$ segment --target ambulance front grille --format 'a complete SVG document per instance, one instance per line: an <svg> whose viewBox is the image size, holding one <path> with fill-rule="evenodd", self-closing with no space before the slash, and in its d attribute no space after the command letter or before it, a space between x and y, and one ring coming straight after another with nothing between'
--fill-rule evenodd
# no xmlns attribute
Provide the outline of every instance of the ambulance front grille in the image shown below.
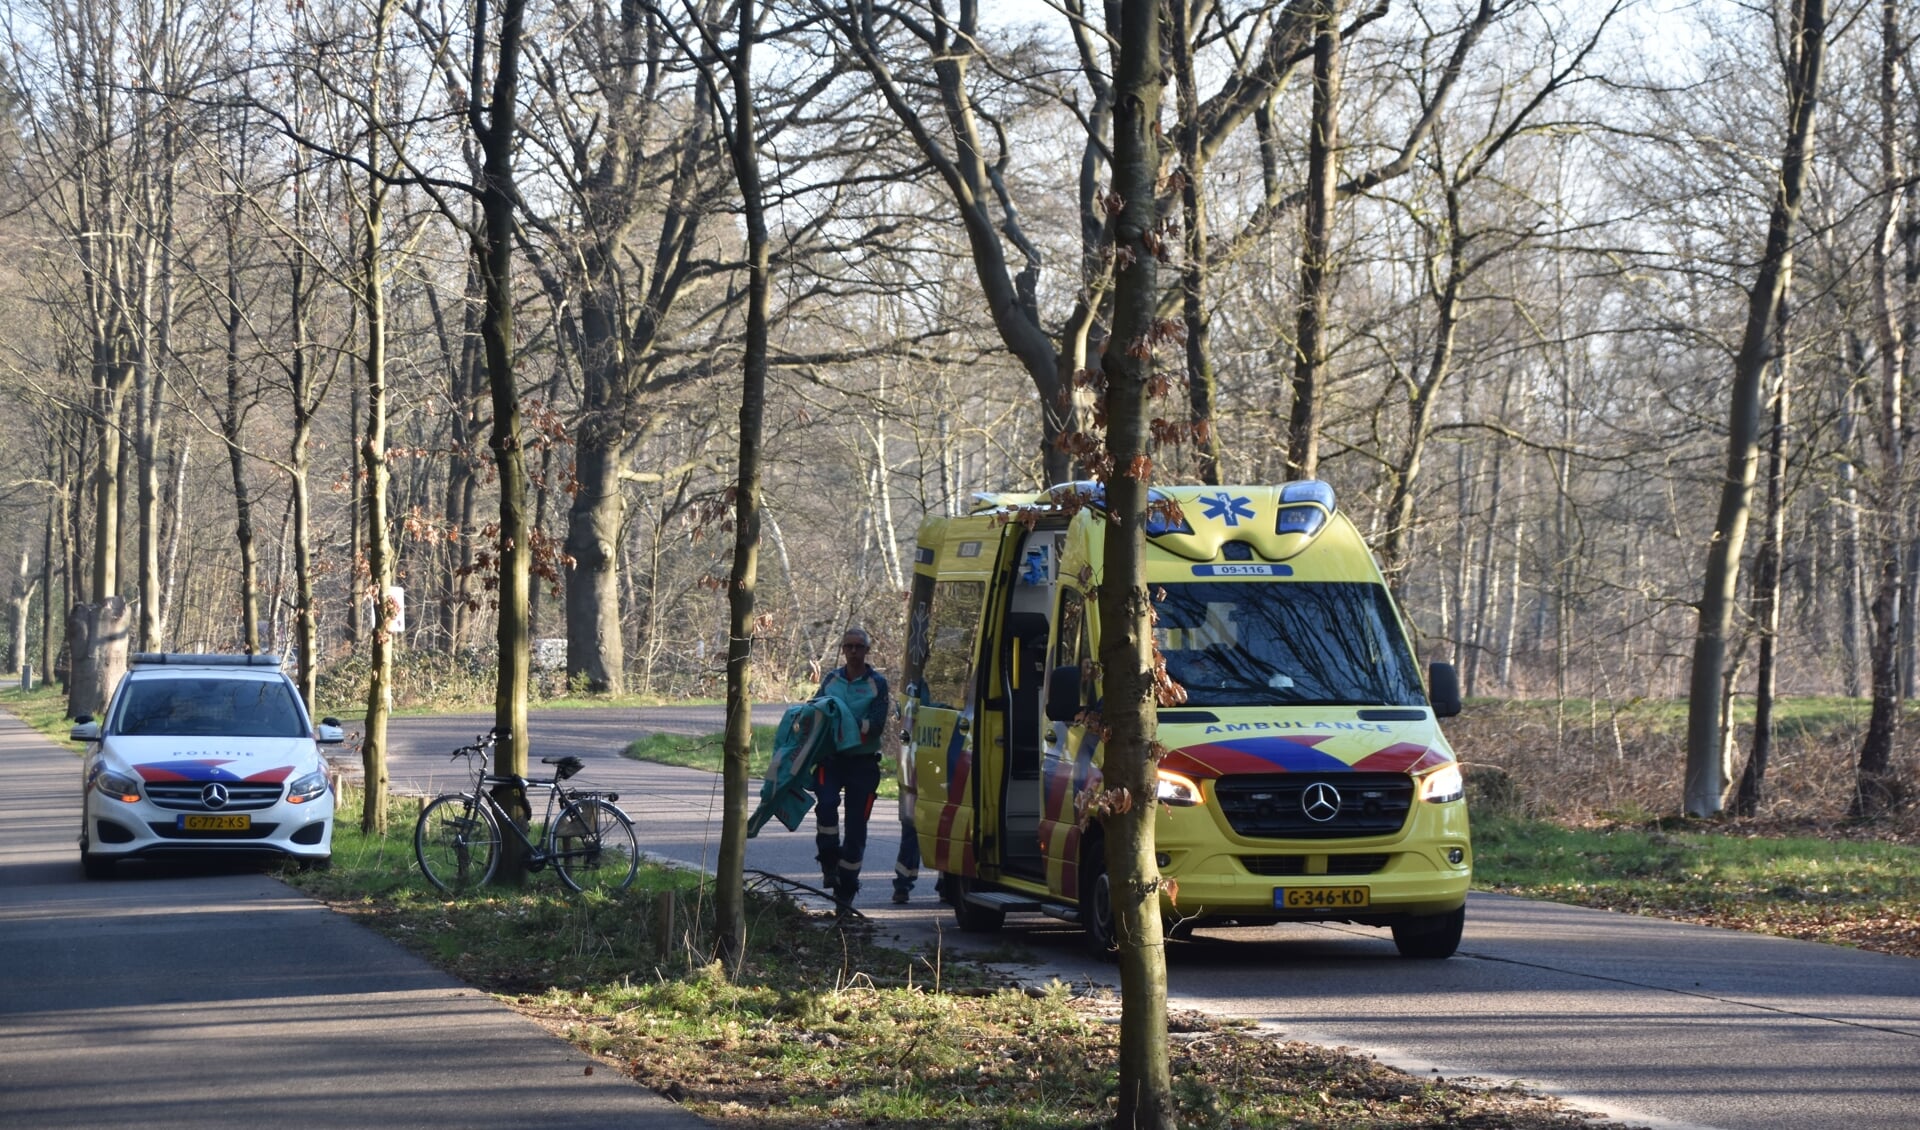
<svg viewBox="0 0 1920 1130"><path fill-rule="evenodd" d="M1236 835L1252 839L1325 840L1391 835L1403 829L1414 800L1414 783L1407 774L1354 772L1227 776L1214 782L1214 793L1223 814Z"/></svg>
<svg viewBox="0 0 1920 1130"><path fill-rule="evenodd" d="M1306 855L1252 855L1240 857L1240 861L1249 873L1265 877L1305 876L1311 873L1332 876L1368 875L1380 872L1387 866L1391 856L1383 852L1351 855L1331 855L1326 857L1326 870L1322 872L1309 872L1308 867L1310 857Z"/></svg>

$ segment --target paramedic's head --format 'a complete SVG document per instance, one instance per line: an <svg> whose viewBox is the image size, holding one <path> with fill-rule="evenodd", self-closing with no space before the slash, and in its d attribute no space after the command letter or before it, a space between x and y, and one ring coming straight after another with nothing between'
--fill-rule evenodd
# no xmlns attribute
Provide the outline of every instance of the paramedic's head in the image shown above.
<svg viewBox="0 0 1920 1130"><path fill-rule="evenodd" d="M867 632L857 627L849 627L843 634L841 648L849 671L856 674L865 668L867 656L871 645L871 639Z"/></svg>

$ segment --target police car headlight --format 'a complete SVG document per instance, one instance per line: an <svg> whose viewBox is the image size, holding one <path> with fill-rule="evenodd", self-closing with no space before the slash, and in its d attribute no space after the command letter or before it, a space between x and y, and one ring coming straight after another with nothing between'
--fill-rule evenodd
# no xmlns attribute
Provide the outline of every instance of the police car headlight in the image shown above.
<svg viewBox="0 0 1920 1130"><path fill-rule="evenodd" d="M326 794L329 785L324 771L316 770L297 779L288 786L287 801L294 804L307 803Z"/></svg>
<svg viewBox="0 0 1920 1130"><path fill-rule="evenodd" d="M1200 788L1194 781L1180 774L1165 770L1159 770L1157 775L1156 798L1161 803L1178 807L1188 807L1200 805L1203 799Z"/></svg>
<svg viewBox="0 0 1920 1130"><path fill-rule="evenodd" d="M103 797L131 804L140 801L140 791L138 782L129 774L111 770L102 770L94 776L93 788Z"/></svg>
<svg viewBox="0 0 1920 1130"><path fill-rule="evenodd" d="M1420 783L1420 798L1433 803L1443 803L1461 799L1464 794L1464 778L1458 764L1448 764L1423 777Z"/></svg>

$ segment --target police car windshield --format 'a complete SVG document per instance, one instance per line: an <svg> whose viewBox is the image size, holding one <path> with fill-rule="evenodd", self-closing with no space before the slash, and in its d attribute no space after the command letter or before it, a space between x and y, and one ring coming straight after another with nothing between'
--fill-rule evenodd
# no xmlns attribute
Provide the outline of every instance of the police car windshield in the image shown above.
<svg viewBox="0 0 1920 1130"><path fill-rule="evenodd" d="M288 684L282 680L171 676L157 679L128 679L119 690L120 700L113 722L113 732L118 735L217 737L309 737L306 724Z"/></svg>
<svg viewBox="0 0 1920 1130"><path fill-rule="evenodd" d="M1187 705L1205 707L1297 705L1425 706L1423 688L1384 588L1374 583L1234 583L1212 582L1149 586L1157 614L1155 635L1171 678L1186 690Z"/></svg>

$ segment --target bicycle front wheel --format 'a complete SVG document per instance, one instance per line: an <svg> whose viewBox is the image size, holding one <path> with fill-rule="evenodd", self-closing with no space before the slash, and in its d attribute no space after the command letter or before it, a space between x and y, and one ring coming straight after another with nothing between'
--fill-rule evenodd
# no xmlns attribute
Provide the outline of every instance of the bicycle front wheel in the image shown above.
<svg viewBox="0 0 1920 1130"><path fill-rule="evenodd" d="M564 809L554 824L549 843L549 855L561 879L575 891L615 891L627 889L637 876L639 857L636 834L629 818L618 808L603 799L590 797L575 801Z"/></svg>
<svg viewBox="0 0 1920 1130"><path fill-rule="evenodd" d="M417 862L423 874L434 886L447 893L461 893L487 884L498 865L501 834L492 812L472 793L440 795L425 807L416 824L414 843Z"/></svg>

